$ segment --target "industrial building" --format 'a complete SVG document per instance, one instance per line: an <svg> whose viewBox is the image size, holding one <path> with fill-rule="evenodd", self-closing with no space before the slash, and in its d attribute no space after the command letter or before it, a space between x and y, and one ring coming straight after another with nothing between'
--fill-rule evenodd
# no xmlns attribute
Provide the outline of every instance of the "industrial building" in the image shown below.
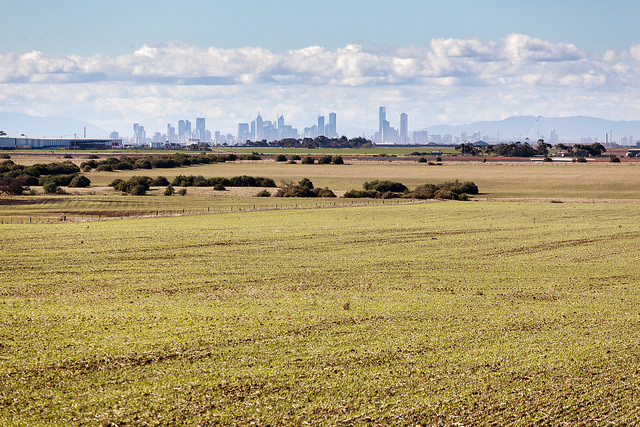
<svg viewBox="0 0 640 427"><path fill-rule="evenodd" d="M95 138L66 138L44 137L32 137L20 136L16 137L6 136L0 136L0 149L92 149L108 149L122 146L122 139L118 138L109 138L105 139Z"/></svg>

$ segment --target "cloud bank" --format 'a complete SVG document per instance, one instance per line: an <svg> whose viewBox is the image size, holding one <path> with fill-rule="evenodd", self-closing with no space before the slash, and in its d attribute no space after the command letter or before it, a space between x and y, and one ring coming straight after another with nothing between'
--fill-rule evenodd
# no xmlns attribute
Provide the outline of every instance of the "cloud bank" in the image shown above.
<svg viewBox="0 0 640 427"><path fill-rule="evenodd" d="M422 46L387 48L348 45L333 52L317 45L277 54L258 46L235 49L205 48L177 43L144 45L130 55L52 56L38 51L0 55L0 108L44 116L53 111L118 129L134 121L147 122L151 126L166 126L166 122L196 114L205 115L226 131L233 131L238 121L249 121L258 110L284 114L299 126L309 125L317 114L335 110L353 129L374 129L374 111L379 104L407 112L417 125L504 118L514 114L570 115L607 113L607 118L629 119L640 112L638 89L640 85L640 44L623 51L584 52L572 44L550 42L521 34L511 34L498 41L472 39L434 39ZM618 112L622 117L610 117Z"/></svg>

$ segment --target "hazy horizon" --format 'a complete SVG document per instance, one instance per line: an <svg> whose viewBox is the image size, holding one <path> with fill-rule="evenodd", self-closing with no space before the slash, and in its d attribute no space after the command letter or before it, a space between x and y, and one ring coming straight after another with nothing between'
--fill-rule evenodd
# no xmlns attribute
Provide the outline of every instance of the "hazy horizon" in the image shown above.
<svg viewBox="0 0 640 427"><path fill-rule="evenodd" d="M167 123L206 116L208 130L236 134L238 123L252 121L259 111L267 121L283 113L286 122L300 129L315 123L319 114L337 113L339 134L370 136L377 128L377 107L385 105L391 126L399 126L399 113L407 113L412 131L443 123L453 125L524 115L558 117L583 115L613 120L634 120L640 117L640 41L633 28L640 4L587 1L573 4L543 1L534 5L529 2L412 2L326 2L310 5L281 0L265 5L242 1L231 4L201 1L115 2L103 5L70 0L61 4L36 0L0 4L1 15L12 17L0 30L0 110L42 116L63 116L85 121L107 130L130 136L135 121L151 132L165 132Z"/></svg>

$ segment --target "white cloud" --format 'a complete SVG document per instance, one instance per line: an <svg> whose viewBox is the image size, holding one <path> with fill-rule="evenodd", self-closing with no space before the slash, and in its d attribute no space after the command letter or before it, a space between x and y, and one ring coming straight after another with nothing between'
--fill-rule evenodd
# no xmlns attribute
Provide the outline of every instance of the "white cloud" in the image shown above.
<svg viewBox="0 0 640 427"><path fill-rule="evenodd" d="M570 44L551 42L520 34L512 34L497 42L478 39L435 39L424 45L395 48L375 48L350 44L334 51L317 45L278 54L257 46L236 49L204 48L177 43L148 43L128 55L55 56L36 51L0 55L0 108L40 115L70 115L115 129L117 123L145 122L158 129L181 117L206 113L209 123L218 123L222 131L234 132L237 121L248 121L258 110L282 112L299 127L311 125L318 113L336 110L344 119L366 116L366 109L385 103L389 109L409 111L415 123L426 125L440 119L455 122L472 121L478 118L499 118L518 113L552 114L562 102L562 112L574 110L575 114L591 114L599 108L583 102L602 102L601 94L608 93L607 104L620 106L599 110L609 116L618 110L622 119L638 116L640 107L633 97L640 91L640 45L632 45L628 50L587 53ZM366 127L365 120L350 119L354 128ZM556 102L535 94L554 92ZM526 99L526 106L516 104ZM568 100L576 100L572 108Z"/></svg>

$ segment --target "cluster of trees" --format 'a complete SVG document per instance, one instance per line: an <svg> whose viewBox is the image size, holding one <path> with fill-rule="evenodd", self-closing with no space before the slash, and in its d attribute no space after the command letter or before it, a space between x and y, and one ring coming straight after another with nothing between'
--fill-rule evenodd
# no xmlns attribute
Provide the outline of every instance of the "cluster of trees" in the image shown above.
<svg viewBox="0 0 640 427"><path fill-rule="evenodd" d="M306 138L300 139L290 138L268 142L266 140L258 141L246 141L245 146L250 147L273 147L296 148L369 148L374 145L371 141L361 137L358 137L349 139L345 136L338 138L328 138L325 136L319 136L315 138Z"/></svg>
<svg viewBox="0 0 640 427"><path fill-rule="evenodd" d="M0 193L4 193L10 195L18 195L27 190L29 185L39 185L43 186L46 192L51 194L59 192L59 186L82 187L88 187L91 183L88 178L80 174L80 167L69 161L45 164L36 164L29 166L15 164L12 160L4 160L0 165Z"/></svg>
<svg viewBox="0 0 640 427"><path fill-rule="evenodd" d="M337 196L328 188L315 188L312 182L308 178L304 178L296 184L292 182L287 182L283 183L274 196L277 197L318 197L333 198Z"/></svg>
<svg viewBox="0 0 640 427"><path fill-rule="evenodd" d="M382 181L377 180L363 183L363 190L352 189L344 194L344 198L400 198L433 199L468 200L468 195L478 194L479 192L477 185L470 181L463 182L455 181L446 182L439 184L425 184L417 187L411 191L402 183L390 181Z"/></svg>
<svg viewBox="0 0 640 427"><path fill-rule="evenodd" d="M209 154L189 155L180 153L158 156L147 156L139 158L135 158L123 155L118 158L112 157L99 161L94 159L81 163L80 167L85 171L90 171L94 169L98 171L131 170L141 169L170 168L202 164L223 163L223 162L241 160L261 160L260 156L254 153L238 155L234 154Z"/></svg>
<svg viewBox="0 0 640 427"><path fill-rule="evenodd" d="M189 176L179 175L172 181L171 185L176 186L187 187L191 186L198 187L242 187L276 187L276 184L274 180L270 178L247 176L248 175L237 176L230 178L220 177L206 178L202 176Z"/></svg>
<svg viewBox="0 0 640 427"><path fill-rule="evenodd" d="M507 144L503 144L482 146L478 146L471 143L463 143L454 148L464 155L469 155L494 154L505 157L518 157L547 156L553 147L552 145L544 142L541 138L534 147L528 143L515 142ZM589 145L583 144L577 144L570 146L560 143L554 147L570 156L577 157L594 157L606 152L606 148L597 142Z"/></svg>
<svg viewBox="0 0 640 427"><path fill-rule="evenodd" d="M169 195L173 194L173 186L188 187L212 187L217 190L225 190L225 187L276 187L275 181L271 178L255 177L243 175L230 178L214 177L216 178L206 178L202 176L189 176L179 175L170 182L166 177L160 176L156 178L151 178L147 176L134 176L128 180L116 179L108 185L124 193L135 195L144 195L152 187L167 186L168 194L166 190L164 195Z"/></svg>
<svg viewBox="0 0 640 427"><path fill-rule="evenodd" d="M289 159L284 155L281 154L276 156L275 161L278 162L284 162L288 160L291 163L295 163L297 160L301 160L301 164L332 164L339 165L344 164L343 156L336 156L326 155L316 158L311 156L307 156L301 159L300 156L294 155L290 155Z"/></svg>

